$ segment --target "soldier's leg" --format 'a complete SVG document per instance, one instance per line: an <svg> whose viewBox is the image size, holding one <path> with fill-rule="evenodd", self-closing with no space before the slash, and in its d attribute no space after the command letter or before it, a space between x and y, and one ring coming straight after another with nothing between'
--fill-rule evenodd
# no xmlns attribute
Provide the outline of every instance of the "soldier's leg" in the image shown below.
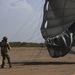
<svg viewBox="0 0 75 75"><path fill-rule="evenodd" d="M5 64L5 55L1 57L4 59L2 59L2 63L1 68L4 68Z"/></svg>
<svg viewBox="0 0 75 75"><path fill-rule="evenodd" d="M6 54L6 58L7 58L10 69L12 66L10 60L10 58L8 54Z"/></svg>

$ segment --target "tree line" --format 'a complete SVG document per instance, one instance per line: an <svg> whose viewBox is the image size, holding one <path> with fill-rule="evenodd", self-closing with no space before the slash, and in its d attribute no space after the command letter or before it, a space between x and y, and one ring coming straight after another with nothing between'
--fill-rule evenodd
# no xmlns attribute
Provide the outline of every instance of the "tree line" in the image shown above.
<svg viewBox="0 0 75 75"><path fill-rule="evenodd" d="M10 42L10 46L13 47L43 47L44 45L44 43L35 43L29 42L31 43L25 42Z"/></svg>

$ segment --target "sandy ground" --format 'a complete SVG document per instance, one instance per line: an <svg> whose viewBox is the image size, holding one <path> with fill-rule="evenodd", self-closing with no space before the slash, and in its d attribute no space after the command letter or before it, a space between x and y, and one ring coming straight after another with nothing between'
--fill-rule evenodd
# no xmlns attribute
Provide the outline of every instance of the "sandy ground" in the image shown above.
<svg viewBox="0 0 75 75"><path fill-rule="evenodd" d="M12 64L12 68L9 68L8 64L7 63L7 59L6 62L5 68L1 69L0 67L0 75L75 75L75 55L73 54L67 54L66 56L58 58L52 58L50 57L46 48L26 48L20 47L22 48L12 48L10 52L9 52L11 59ZM0 55L0 62L1 64L1 59L2 59ZM75 48L73 47L72 49L74 50Z"/></svg>

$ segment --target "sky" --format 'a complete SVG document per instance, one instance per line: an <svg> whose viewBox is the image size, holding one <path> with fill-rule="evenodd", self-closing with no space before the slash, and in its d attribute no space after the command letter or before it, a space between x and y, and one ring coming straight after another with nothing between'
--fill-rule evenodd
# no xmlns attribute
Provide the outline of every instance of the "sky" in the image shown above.
<svg viewBox="0 0 75 75"><path fill-rule="evenodd" d="M43 42L44 40L42 37L40 30L40 29L42 22L43 14L43 10L44 0L0 0L0 40L2 40L3 36L7 36L9 41L11 42L15 42L19 41L24 42Z"/></svg>

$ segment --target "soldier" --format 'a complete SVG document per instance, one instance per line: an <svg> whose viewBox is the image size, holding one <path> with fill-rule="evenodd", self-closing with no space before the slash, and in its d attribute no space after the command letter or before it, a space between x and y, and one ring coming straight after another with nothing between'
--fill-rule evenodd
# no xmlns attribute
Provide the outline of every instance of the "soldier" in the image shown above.
<svg viewBox="0 0 75 75"><path fill-rule="evenodd" d="M9 49L10 51L10 45L7 40L7 37L3 37L3 40L1 42L1 50L2 62L1 68L4 68L5 64L5 59L7 58L10 69L12 66L11 65L10 58L8 52Z"/></svg>

